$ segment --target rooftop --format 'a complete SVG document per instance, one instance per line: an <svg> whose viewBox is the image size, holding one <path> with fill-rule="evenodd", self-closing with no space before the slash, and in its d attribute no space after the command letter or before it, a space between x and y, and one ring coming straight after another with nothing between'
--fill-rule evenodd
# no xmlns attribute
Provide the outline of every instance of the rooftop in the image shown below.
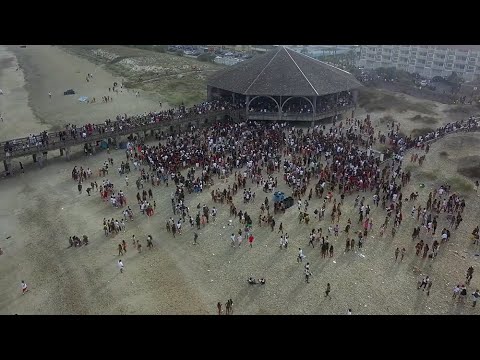
<svg viewBox="0 0 480 360"><path fill-rule="evenodd" d="M208 85L236 93L246 95L295 96L319 96L341 92L362 86L353 75L348 72L282 46L280 46L262 55L225 69L221 70L212 75L208 81Z"/></svg>

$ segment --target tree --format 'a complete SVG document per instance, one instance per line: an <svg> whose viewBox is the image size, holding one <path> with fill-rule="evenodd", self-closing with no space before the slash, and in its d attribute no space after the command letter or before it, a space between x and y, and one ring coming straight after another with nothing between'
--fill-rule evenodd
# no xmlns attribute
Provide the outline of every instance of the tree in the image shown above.
<svg viewBox="0 0 480 360"><path fill-rule="evenodd" d="M203 53L197 57L197 60L204 62L214 62L216 55L211 53Z"/></svg>
<svg viewBox="0 0 480 360"><path fill-rule="evenodd" d="M455 85L459 84L464 81L463 80L454 70L447 78L447 80L450 84Z"/></svg>
<svg viewBox="0 0 480 360"><path fill-rule="evenodd" d="M380 76L387 79L387 80L396 79L397 77L397 69L393 67L387 67L389 68L381 67L376 69L376 73Z"/></svg>
<svg viewBox="0 0 480 360"><path fill-rule="evenodd" d="M454 95L458 94L461 88L461 84L465 81L455 72L453 72L447 77L447 81L451 87L451 93Z"/></svg>

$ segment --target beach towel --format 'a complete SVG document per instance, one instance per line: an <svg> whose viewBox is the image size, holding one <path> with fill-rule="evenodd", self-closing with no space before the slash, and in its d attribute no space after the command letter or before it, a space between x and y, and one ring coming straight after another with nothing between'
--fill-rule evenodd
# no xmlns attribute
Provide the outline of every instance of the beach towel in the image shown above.
<svg viewBox="0 0 480 360"><path fill-rule="evenodd" d="M82 102L87 102L88 101L88 97L84 96L80 96L78 100Z"/></svg>

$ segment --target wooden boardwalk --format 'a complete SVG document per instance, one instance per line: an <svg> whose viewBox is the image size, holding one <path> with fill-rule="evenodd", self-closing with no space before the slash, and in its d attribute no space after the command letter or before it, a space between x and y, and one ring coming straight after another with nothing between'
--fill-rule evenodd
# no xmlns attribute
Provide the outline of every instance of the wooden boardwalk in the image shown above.
<svg viewBox="0 0 480 360"><path fill-rule="evenodd" d="M112 139L115 144L122 137L137 133L139 137L143 138L147 132L168 128L167 132L173 131L174 132L179 131L183 128L193 125L197 127L208 124L228 118L239 120L245 113L244 109L236 110L222 110L209 112L208 114L196 114L178 119L165 120L157 122L147 123L143 120L134 125L121 129L117 127L112 132L109 127L103 124L99 125L103 132L97 130L84 138L79 134L74 138L68 133L62 140L57 132L52 132L47 134L49 141L39 145L30 144L29 137L14 139L0 143L0 160L3 161L20 157L40 154L51 151L68 149L74 146L89 144L95 144L99 141ZM12 151L6 151L8 147L12 147Z"/></svg>

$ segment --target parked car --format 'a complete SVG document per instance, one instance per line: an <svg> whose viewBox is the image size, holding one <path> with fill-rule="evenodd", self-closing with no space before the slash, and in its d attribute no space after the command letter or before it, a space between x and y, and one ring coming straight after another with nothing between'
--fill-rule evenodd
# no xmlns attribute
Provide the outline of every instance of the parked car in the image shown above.
<svg viewBox="0 0 480 360"><path fill-rule="evenodd" d="M66 91L65 90L64 95L74 95L75 93L76 92L72 89L70 89Z"/></svg>

